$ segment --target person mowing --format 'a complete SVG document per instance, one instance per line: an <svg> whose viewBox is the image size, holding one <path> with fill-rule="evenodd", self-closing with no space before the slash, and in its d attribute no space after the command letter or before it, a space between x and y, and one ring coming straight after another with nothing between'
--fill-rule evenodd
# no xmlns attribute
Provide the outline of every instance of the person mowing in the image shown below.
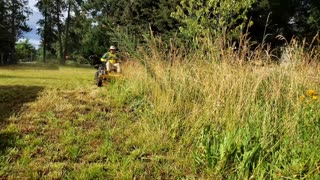
<svg viewBox="0 0 320 180"><path fill-rule="evenodd" d="M110 52L105 53L101 58L101 62L106 62L106 68L107 72L109 72L114 69L116 69L117 73L120 73L121 72L120 63L117 61L119 61L118 57L116 53L116 47L114 46L110 46L109 51Z"/></svg>

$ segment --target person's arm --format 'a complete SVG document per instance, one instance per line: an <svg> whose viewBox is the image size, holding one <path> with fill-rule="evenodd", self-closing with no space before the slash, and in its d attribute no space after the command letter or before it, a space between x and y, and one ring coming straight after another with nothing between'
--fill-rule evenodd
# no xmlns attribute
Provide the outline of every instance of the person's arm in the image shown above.
<svg viewBox="0 0 320 180"><path fill-rule="evenodd" d="M108 61L107 60L108 54L109 56L108 52L106 53L101 57L101 61L104 62Z"/></svg>

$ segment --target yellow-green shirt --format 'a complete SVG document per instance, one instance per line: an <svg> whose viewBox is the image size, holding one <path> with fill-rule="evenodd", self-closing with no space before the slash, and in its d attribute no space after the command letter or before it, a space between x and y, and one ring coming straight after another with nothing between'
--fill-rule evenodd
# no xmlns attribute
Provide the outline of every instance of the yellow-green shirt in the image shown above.
<svg viewBox="0 0 320 180"><path fill-rule="evenodd" d="M101 58L101 61L104 62L108 61L113 64L116 63L117 63L118 59L117 55L110 52L105 53Z"/></svg>

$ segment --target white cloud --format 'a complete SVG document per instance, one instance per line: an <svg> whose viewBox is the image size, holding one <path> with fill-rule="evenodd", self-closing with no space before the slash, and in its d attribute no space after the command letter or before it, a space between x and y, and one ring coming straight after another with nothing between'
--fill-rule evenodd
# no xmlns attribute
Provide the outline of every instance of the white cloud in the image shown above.
<svg viewBox="0 0 320 180"><path fill-rule="evenodd" d="M28 5L28 6L34 10L38 11L36 10L38 10L35 6L37 2L37 0L29 0Z"/></svg>

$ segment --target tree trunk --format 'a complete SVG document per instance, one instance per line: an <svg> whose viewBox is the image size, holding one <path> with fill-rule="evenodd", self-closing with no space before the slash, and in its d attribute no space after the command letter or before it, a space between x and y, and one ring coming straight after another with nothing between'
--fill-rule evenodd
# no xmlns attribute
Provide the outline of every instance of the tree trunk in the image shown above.
<svg viewBox="0 0 320 180"><path fill-rule="evenodd" d="M16 34L16 11L15 6L14 6L16 2L13 0L12 0L11 19L11 34L10 51L10 61L6 63L11 64L13 64L17 62L16 59L15 54L15 50Z"/></svg>
<svg viewBox="0 0 320 180"><path fill-rule="evenodd" d="M68 0L68 10L66 22L65 38L64 47L64 61L66 61L66 57L68 56L68 49L69 33L70 20L71 4L71 0Z"/></svg>
<svg viewBox="0 0 320 180"><path fill-rule="evenodd" d="M47 0L45 0L45 4L44 19L44 23L43 38L43 61L45 64L46 60L46 48L47 46L46 47L47 41L46 37L47 31L47 15L48 17L47 13L47 9L48 11L47 6Z"/></svg>
<svg viewBox="0 0 320 180"><path fill-rule="evenodd" d="M60 10L61 12L60 7L60 0L56 0L56 11L57 15L56 20L58 30L58 34L59 50L59 58L60 64L65 64L65 62L63 56L63 50L62 35L62 30L60 20Z"/></svg>

